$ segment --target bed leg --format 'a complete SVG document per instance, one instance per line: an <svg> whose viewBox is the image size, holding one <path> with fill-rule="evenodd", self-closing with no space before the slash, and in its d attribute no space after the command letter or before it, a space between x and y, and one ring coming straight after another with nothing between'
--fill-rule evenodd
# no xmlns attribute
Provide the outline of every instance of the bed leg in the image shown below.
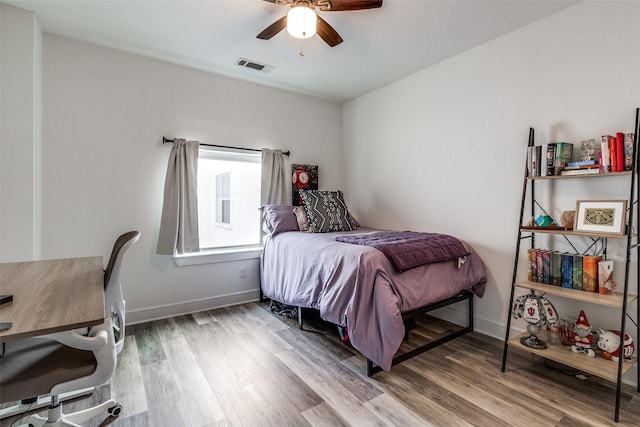
<svg viewBox="0 0 640 427"><path fill-rule="evenodd" d="M469 327L473 332L474 328L474 299L472 295L469 298L469 311L468 309L469 315Z"/></svg>
<svg viewBox="0 0 640 427"><path fill-rule="evenodd" d="M409 341L409 332L417 327L416 319L414 318L408 318L404 320L405 332L404 339L405 341Z"/></svg>
<svg viewBox="0 0 640 427"><path fill-rule="evenodd" d="M303 307L299 306L297 308L298 317L298 321L299 329L303 329L303 321L302 308Z"/></svg>
<svg viewBox="0 0 640 427"><path fill-rule="evenodd" d="M370 377L375 374L382 371L383 369L379 366L374 364L371 360L367 358L366 361L366 373L368 377Z"/></svg>

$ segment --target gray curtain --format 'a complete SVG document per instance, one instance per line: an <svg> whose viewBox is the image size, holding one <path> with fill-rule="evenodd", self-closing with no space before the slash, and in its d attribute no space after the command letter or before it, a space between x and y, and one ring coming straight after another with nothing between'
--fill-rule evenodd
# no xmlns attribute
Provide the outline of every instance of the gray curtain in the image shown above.
<svg viewBox="0 0 640 427"><path fill-rule="evenodd" d="M182 139L175 139L169 158L164 190L164 198L157 250L157 254L172 255L176 253L195 252L199 250L198 218L197 189L197 172L199 143L195 141L186 141Z"/></svg>
<svg viewBox="0 0 640 427"><path fill-rule="evenodd" d="M285 168L284 156L281 150L273 150L262 148L261 179L261 206L269 204L291 204L291 198L289 194L291 187L290 177Z"/></svg>

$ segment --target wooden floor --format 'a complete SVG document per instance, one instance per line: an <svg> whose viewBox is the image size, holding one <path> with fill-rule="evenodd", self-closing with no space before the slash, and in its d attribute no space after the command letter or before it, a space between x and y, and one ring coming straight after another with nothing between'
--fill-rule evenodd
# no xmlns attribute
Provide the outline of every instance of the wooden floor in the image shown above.
<svg viewBox="0 0 640 427"><path fill-rule="evenodd" d="M252 303L127 327L125 347L119 358L117 370L110 383L100 388L90 397L66 404L66 411L82 409L111 395L124 406L122 414L114 419L101 415L92 420L91 426L308 426L603 426L607 425L640 426L640 395L632 387L624 386L619 424L613 422L615 391L613 384L593 378L580 379L546 364L543 360L515 350L510 352L506 373L501 373L502 341L471 333L369 378L365 374L365 359L340 341L334 328L321 322L312 312L303 332L299 330L296 321L271 313L268 304ZM410 344L432 339L454 326L438 321L430 321L411 332ZM1 421L0 426L9 426L14 418Z"/></svg>

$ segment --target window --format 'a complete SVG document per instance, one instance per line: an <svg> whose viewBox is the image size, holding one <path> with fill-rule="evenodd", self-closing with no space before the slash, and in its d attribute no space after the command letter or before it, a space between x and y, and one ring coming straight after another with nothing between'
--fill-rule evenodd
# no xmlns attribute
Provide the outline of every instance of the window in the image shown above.
<svg viewBox="0 0 640 427"><path fill-rule="evenodd" d="M260 194L261 156L259 152L239 152L201 147L199 152L198 171L198 205L200 250L249 247L260 245Z"/></svg>
<svg viewBox="0 0 640 427"><path fill-rule="evenodd" d="M231 202L230 197L230 173L220 175L216 176L216 222L219 224L230 224L230 206Z"/></svg>

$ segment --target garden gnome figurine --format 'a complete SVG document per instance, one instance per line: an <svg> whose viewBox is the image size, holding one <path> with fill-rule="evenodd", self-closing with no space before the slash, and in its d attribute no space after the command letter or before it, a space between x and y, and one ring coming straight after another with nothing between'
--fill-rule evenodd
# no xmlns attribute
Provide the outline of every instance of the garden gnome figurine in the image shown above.
<svg viewBox="0 0 640 427"><path fill-rule="evenodd" d="M589 357L594 357L595 353L591 346L593 338L591 330L591 326L583 310L582 309L576 323L574 336L575 344L571 346L571 350L575 353L581 352L585 354Z"/></svg>

